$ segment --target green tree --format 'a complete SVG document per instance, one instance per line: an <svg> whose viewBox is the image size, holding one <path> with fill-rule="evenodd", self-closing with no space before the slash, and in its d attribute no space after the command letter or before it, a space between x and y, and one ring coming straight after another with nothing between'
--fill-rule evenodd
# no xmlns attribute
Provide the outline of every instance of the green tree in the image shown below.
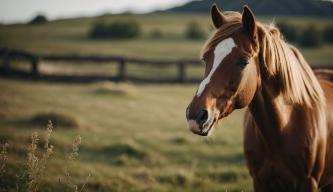
<svg viewBox="0 0 333 192"><path fill-rule="evenodd" d="M315 25L311 25L309 26L303 30L303 31L300 38L300 45L304 47L317 47L321 45L322 44L321 35L320 31L318 29Z"/></svg>
<svg viewBox="0 0 333 192"><path fill-rule="evenodd" d="M328 42L333 43L333 25L328 25L330 26L326 26L323 31L323 36L324 40Z"/></svg>
<svg viewBox="0 0 333 192"><path fill-rule="evenodd" d="M185 34L186 38L193 39L202 39L206 37L206 35L204 31L197 22L191 21L193 22L188 23L187 28Z"/></svg>
<svg viewBox="0 0 333 192"><path fill-rule="evenodd" d="M48 21L46 17L46 16L40 14L36 16L28 23L31 24L42 24L47 22Z"/></svg>
<svg viewBox="0 0 333 192"><path fill-rule="evenodd" d="M141 28L139 24L139 23L132 21L118 21L110 24L102 23L96 23L92 28L89 34L90 39L91 38L102 38L119 39L134 38L140 36L141 32Z"/></svg>
<svg viewBox="0 0 333 192"><path fill-rule="evenodd" d="M282 21L277 23L277 27L278 27L280 31L286 39L287 40L291 42L297 42L299 40L299 36L298 31L295 26L289 23Z"/></svg>

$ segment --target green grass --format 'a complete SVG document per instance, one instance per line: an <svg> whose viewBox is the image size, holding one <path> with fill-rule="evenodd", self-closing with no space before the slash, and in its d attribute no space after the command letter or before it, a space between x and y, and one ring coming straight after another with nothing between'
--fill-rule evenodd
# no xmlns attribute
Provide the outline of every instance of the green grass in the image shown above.
<svg viewBox="0 0 333 192"><path fill-rule="evenodd" d="M242 112L238 111L224 121L222 129L217 129L213 137L206 139L191 134L186 128L184 111L196 88L195 86L166 85L160 86L145 85L117 84L107 82L85 85L74 85L52 84L0 79L0 86L2 91L0 97L0 113L2 117L0 121L1 132L0 136L2 143L5 139L9 144L9 157L13 161L24 157L24 150L30 135L33 131L42 131L43 126L29 123L36 115L50 112L66 114L77 121L80 127L73 129L62 129L56 126L50 143L54 145L55 157L46 168L45 187L51 188L63 174L63 157L66 151L66 146L70 146L75 135L81 135L82 139L79 160L75 165L73 171L78 183L83 183L87 175L92 172L87 187L97 186L105 191L118 189L140 191L148 190L155 191L200 191L204 189L209 191L220 190L244 189L249 191L251 187L251 181L246 169L242 153ZM21 151L18 155L15 151Z"/></svg>
<svg viewBox="0 0 333 192"><path fill-rule="evenodd" d="M81 186L85 183L87 191L252 191L251 180L246 168L243 155L242 132L243 111L235 111L230 117L226 118L211 138L203 138L192 134L186 128L185 109L195 93L197 85L151 85L119 84L104 82L89 84L67 84L12 80L0 78L0 142L9 142L8 167L12 174L21 167L22 160L26 158L30 135L35 131L42 132L48 117L55 118L60 122L67 121L74 122L75 127L63 127L62 122L56 125L50 142L54 147L54 154L46 168L40 190L67 191L71 190L57 181L66 173L66 156L76 135L81 135L82 139L78 161L70 168L75 183ZM208 34L210 29L209 15L178 14L170 15L125 15L55 21L39 26L16 25L8 26L0 26L0 47L5 46L40 53L111 54L145 58L166 58L171 59L198 58L200 50L203 45L203 40L191 41L184 39L182 35L187 23L194 20L200 23ZM117 19L126 20L136 20L142 24L144 32L143 36L137 39L127 40L91 40L87 38L90 26L98 20L112 21ZM99 65L92 63L83 64L71 63L54 63L42 62L40 70L45 73L108 74L114 74L115 67L107 63ZM310 64L332 64L333 57L332 53L333 45L325 44L322 48L300 49ZM137 65L129 65L129 73L148 77L163 77L175 75L176 70L172 68L141 67ZM274 20L287 19L301 27L315 22L322 26L333 22L329 19L307 18L286 18L282 17ZM190 76L202 76L203 67L189 68ZM161 30L164 36L160 39L154 39L149 36L150 32L156 29ZM25 62L19 61L13 63L16 67L28 69ZM261 20L270 21L274 18L259 18ZM88 173L92 174L86 182ZM38 116L38 122L34 121Z"/></svg>

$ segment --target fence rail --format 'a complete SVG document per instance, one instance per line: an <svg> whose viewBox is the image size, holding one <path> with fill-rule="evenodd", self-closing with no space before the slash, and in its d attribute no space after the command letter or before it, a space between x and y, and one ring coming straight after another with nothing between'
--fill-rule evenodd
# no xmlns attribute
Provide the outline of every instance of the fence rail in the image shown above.
<svg viewBox="0 0 333 192"><path fill-rule="evenodd" d="M3 64L0 72L4 75L24 78L29 77L36 79L39 79L53 81L63 81L86 82L108 80L120 82L127 81L141 82L158 83L188 83L199 82L200 78L189 78L187 75L187 68L190 66L200 66L201 62L198 60L181 59L183 60L159 60L147 59L131 58L122 56L108 55L103 56L101 55L76 55L70 54L64 55L34 54L26 51L6 48L0 48L0 55L3 59ZM60 61L81 63L86 62L92 62L97 64L109 62L118 65L116 75L111 76L103 75L78 75L70 74L72 75L58 74L44 74L40 72L39 65L41 61L61 62ZM138 65L151 65L157 67L166 67L173 66L177 67L177 78L148 78L132 76L128 74L128 67L129 63L134 63ZM19 59L28 61L31 65L30 72L21 71L13 68L11 64L13 60L17 60ZM316 65L312 68L329 68L333 69L333 65L328 66L326 65Z"/></svg>

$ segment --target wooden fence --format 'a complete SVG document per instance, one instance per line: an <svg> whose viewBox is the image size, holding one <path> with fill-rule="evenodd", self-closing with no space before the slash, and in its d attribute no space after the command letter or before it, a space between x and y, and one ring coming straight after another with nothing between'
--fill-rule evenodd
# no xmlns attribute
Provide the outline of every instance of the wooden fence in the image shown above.
<svg viewBox="0 0 333 192"><path fill-rule="evenodd" d="M199 82L201 78L189 78L187 75L187 67L192 66L199 66L203 64L198 60L155 60L132 58L121 56L82 55L60 55L34 54L26 51L4 48L0 48L0 56L3 60L3 64L0 72L4 75L17 78L30 78L43 80L56 81L83 82L88 82L106 80L121 82L126 81L140 82L157 83L190 83ZM105 75L78 75L70 74L72 75L58 74L44 74L39 71L39 65L41 61L46 61L57 62L61 61L78 63L87 62L92 62L97 64L109 62L109 63L118 65L116 75L111 76ZM156 67L167 67L172 66L176 67L178 72L176 78L149 78L132 76L128 74L127 66L133 63L143 66L144 65L150 65ZM28 61L31 65L30 72L26 72L15 69L11 64L13 60L23 60ZM333 66L315 65L315 68L333 68Z"/></svg>
<svg viewBox="0 0 333 192"><path fill-rule="evenodd" d="M20 50L2 48L0 51L0 57L3 57L2 73L7 76L26 77L31 77L35 79L41 79L59 81L83 81L81 82L91 81L108 80L121 82L124 81L149 82L154 83L160 83L164 82L169 83L173 82L180 83L196 82L200 79L191 78L193 79L187 77L187 66L200 66L201 62L197 60L158 60L146 59L132 58L121 56L82 55L59 55L35 54ZM72 75L56 74L42 74L39 70L39 65L41 61L46 61L57 62L62 61L79 63L88 62L92 62L97 64L106 62L117 65L117 70L116 75L111 76L101 75L78 75L70 74ZM127 66L131 63L143 66L144 65L150 65L156 67L163 67L176 66L178 72L177 77L172 79L168 78L150 78L132 76L128 74ZM11 64L13 60L23 60L28 61L31 65L30 74L13 68Z"/></svg>

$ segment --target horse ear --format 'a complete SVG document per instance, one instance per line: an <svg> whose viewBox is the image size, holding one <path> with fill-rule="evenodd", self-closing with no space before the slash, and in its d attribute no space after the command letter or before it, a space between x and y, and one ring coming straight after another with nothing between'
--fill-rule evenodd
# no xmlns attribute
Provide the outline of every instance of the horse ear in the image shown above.
<svg viewBox="0 0 333 192"><path fill-rule="evenodd" d="M243 9L242 20L242 24L245 31L249 36L250 38L254 40L256 37L257 29L255 21L255 18L253 13L247 5L245 5Z"/></svg>
<svg viewBox="0 0 333 192"><path fill-rule="evenodd" d="M216 4L214 3L211 9L211 16L213 23L215 27L215 28L219 28L220 27L225 23L226 23L226 18L222 12L220 10Z"/></svg>

